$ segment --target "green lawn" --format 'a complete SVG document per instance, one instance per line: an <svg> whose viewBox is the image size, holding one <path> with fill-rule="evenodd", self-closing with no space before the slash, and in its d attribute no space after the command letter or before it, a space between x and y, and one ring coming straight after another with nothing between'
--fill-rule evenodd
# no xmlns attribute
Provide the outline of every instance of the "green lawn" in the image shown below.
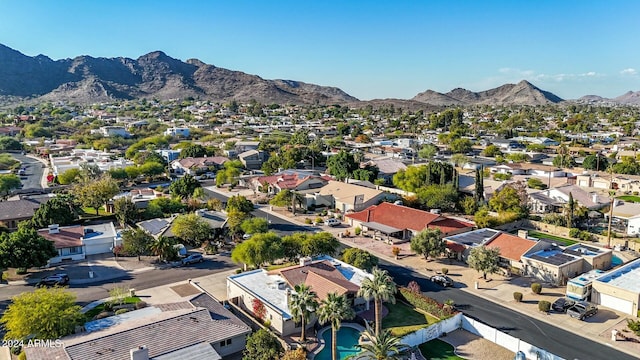
<svg viewBox="0 0 640 360"><path fill-rule="evenodd" d="M421 344L419 348L422 353L427 359L434 360L465 360L455 354L453 346L443 341L438 339L434 339L426 343Z"/></svg>
<svg viewBox="0 0 640 360"><path fill-rule="evenodd" d="M96 216L96 213L95 208L89 207L83 207L82 210L85 214L87 216ZM104 216L113 215L111 214L106 212L104 207L100 207L98 210L99 217L100 216Z"/></svg>
<svg viewBox="0 0 640 360"><path fill-rule="evenodd" d="M281 264L269 265L266 269L267 271L271 271L280 269L296 265L298 265L298 263L292 262L286 262L288 263Z"/></svg>
<svg viewBox="0 0 640 360"><path fill-rule="evenodd" d="M86 321L92 321L94 317L104 310L104 303L103 303L90 310L85 313ZM136 297L126 297L124 301L125 304L133 304L137 303L141 301L140 298Z"/></svg>
<svg viewBox="0 0 640 360"><path fill-rule="evenodd" d="M382 319L382 327L385 329L389 329L394 336L402 337L407 334L414 332L431 324L438 322L438 319L432 316L419 311L403 303L398 302L395 304L385 303L384 306L388 308L389 314Z"/></svg>
<svg viewBox="0 0 640 360"><path fill-rule="evenodd" d="M617 197L617 199L630 202L640 202L640 196L626 195L622 196Z"/></svg>
<svg viewBox="0 0 640 360"><path fill-rule="evenodd" d="M545 239L552 240L556 242L560 245L567 246L577 243L577 241L545 233L529 230L527 235L540 239Z"/></svg>

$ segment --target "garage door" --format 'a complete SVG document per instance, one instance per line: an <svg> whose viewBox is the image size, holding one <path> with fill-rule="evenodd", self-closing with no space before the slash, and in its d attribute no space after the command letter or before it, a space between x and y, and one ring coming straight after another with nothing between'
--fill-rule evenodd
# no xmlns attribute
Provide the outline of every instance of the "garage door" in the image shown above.
<svg viewBox="0 0 640 360"><path fill-rule="evenodd" d="M633 306L633 302L625 300L606 294L600 293L600 305L628 314L632 314Z"/></svg>
<svg viewBox="0 0 640 360"><path fill-rule="evenodd" d="M86 244L85 247L86 255L91 255L107 253L111 253L112 251L111 249L112 245L109 241L105 243L98 243Z"/></svg>

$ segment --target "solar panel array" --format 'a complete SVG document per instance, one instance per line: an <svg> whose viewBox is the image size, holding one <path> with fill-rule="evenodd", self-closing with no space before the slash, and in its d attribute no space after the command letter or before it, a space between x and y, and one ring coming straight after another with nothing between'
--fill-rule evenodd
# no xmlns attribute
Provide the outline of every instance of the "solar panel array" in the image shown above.
<svg viewBox="0 0 640 360"><path fill-rule="evenodd" d="M489 229L483 229L477 230L459 235L450 237L448 239L461 243L468 245L475 244L480 244L484 243L487 239L491 238L498 234L498 231Z"/></svg>
<svg viewBox="0 0 640 360"><path fill-rule="evenodd" d="M546 257L535 254L530 256L530 258L536 260L554 265L560 265L576 260L576 258L572 256L561 253L556 253L552 255L547 257Z"/></svg>
<svg viewBox="0 0 640 360"><path fill-rule="evenodd" d="M155 235L156 234L160 233L168 224L167 220L163 219L152 219L141 223L144 228L144 229Z"/></svg>

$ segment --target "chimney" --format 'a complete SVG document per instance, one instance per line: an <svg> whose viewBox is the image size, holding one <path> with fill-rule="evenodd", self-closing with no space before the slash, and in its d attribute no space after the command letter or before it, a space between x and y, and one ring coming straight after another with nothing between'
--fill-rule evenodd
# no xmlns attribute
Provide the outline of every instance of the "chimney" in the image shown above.
<svg viewBox="0 0 640 360"><path fill-rule="evenodd" d="M370 222L371 209L369 209L371 208L367 209L367 222Z"/></svg>
<svg viewBox="0 0 640 360"><path fill-rule="evenodd" d="M592 201L594 204L598 204L598 197L597 193L593 193L592 196Z"/></svg>
<svg viewBox="0 0 640 360"><path fill-rule="evenodd" d="M518 230L518 234L517 232L518 237L525 239L528 239L528 231L526 230Z"/></svg>
<svg viewBox="0 0 640 360"><path fill-rule="evenodd" d="M149 351L147 347L145 346L139 346L138 348L130 350L130 360L149 360Z"/></svg>
<svg viewBox="0 0 640 360"><path fill-rule="evenodd" d="M57 224L52 224L48 226L49 235L50 234L55 234L59 233L59 225Z"/></svg>
<svg viewBox="0 0 640 360"><path fill-rule="evenodd" d="M312 260L312 258L310 257L301 257L300 260L300 266L305 266L309 264Z"/></svg>

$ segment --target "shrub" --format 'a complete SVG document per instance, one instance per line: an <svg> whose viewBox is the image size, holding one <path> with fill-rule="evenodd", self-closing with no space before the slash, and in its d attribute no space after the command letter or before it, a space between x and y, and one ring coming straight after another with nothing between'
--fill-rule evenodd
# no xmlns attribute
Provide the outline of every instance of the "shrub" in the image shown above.
<svg viewBox="0 0 640 360"><path fill-rule="evenodd" d="M401 250L399 247L395 246L392 249L392 254L397 257L400 254Z"/></svg>
<svg viewBox="0 0 640 360"><path fill-rule="evenodd" d="M510 180L512 176L512 174L506 173L497 173L495 174L494 175L494 180L498 181L505 180Z"/></svg>
<svg viewBox="0 0 640 360"><path fill-rule="evenodd" d="M424 295L418 292L415 292L405 287L400 287L399 289L402 296L407 302L413 306L434 316L440 319L445 319L450 317L456 312L450 307L446 307L435 300Z"/></svg>
<svg viewBox="0 0 640 360"><path fill-rule="evenodd" d="M580 231L579 235L578 236L581 240L586 241L593 241L593 236L590 232L586 231Z"/></svg>
<svg viewBox="0 0 640 360"><path fill-rule="evenodd" d="M263 322L265 323L263 323L266 328L270 328L271 326L271 320L268 319Z"/></svg>
<svg viewBox="0 0 640 360"><path fill-rule="evenodd" d="M317 223L318 224L323 222L323 218L319 216L317 218L316 216L315 223Z"/></svg>
<svg viewBox="0 0 640 360"><path fill-rule="evenodd" d="M575 238L579 237L580 233L580 230L576 228L571 228L569 232L569 236L573 238Z"/></svg>
<svg viewBox="0 0 640 360"><path fill-rule="evenodd" d="M414 293L421 293L421 289L419 285L416 281L413 280L408 283L407 288L410 291Z"/></svg>
<svg viewBox="0 0 640 360"><path fill-rule="evenodd" d="M354 230L355 235L358 236L360 235L362 231L361 227L356 227Z"/></svg>
<svg viewBox="0 0 640 360"><path fill-rule="evenodd" d="M19 355L18 358L18 360L27 360L26 354L23 350Z"/></svg>
<svg viewBox="0 0 640 360"><path fill-rule="evenodd" d="M531 288L532 292L536 294L540 294L542 290L542 286L541 284L536 282L531 284Z"/></svg>
<svg viewBox="0 0 640 360"><path fill-rule="evenodd" d="M113 303L111 302L105 302L103 305L104 312L105 311L112 311L113 309Z"/></svg>
<svg viewBox="0 0 640 360"><path fill-rule="evenodd" d="M312 220L309 218L305 218L305 224L312 224Z"/></svg>
<svg viewBox="0 0 640 360"><path fill-rule="evenodd" d="M551 307L551 303L550 302L545 300L542 300L538 302L538 307L539 311L545 312L545 313L550 311Z"/></svg>
<svg viewBox="0 0 640 360"><path fill-rule="evenodd" d="M122 309L120 309L115 312L115 315L118 315L123 314L129 312L129 310L124 308Z"/></svg>
<svg viewBox="0 0 640 360"><path fill-rule="evenodd" d="M449 268L442 268L441 271L443 275L447 275L449 270L447 269Z"/></svg>
<svg viewBox="0 0 640 360"><path fill-rule="evenodd" d="M637 335L640 336L640 320L636 321L631 319L627 319L627 327Z"/></svg>
<svg viewBox="0 0 640 360"><path fill-rule="evenodd" d="M135 304L135 309L137 310L147 307L147 303L143 301L140 301Z"/></svg>
<svg viewBox="0 0 640 360"><path fill-rule="evenodd" d="M517 302L521 302L523 298L523 294L520 292L514 292L513 295L515 301Z"/></svg>

